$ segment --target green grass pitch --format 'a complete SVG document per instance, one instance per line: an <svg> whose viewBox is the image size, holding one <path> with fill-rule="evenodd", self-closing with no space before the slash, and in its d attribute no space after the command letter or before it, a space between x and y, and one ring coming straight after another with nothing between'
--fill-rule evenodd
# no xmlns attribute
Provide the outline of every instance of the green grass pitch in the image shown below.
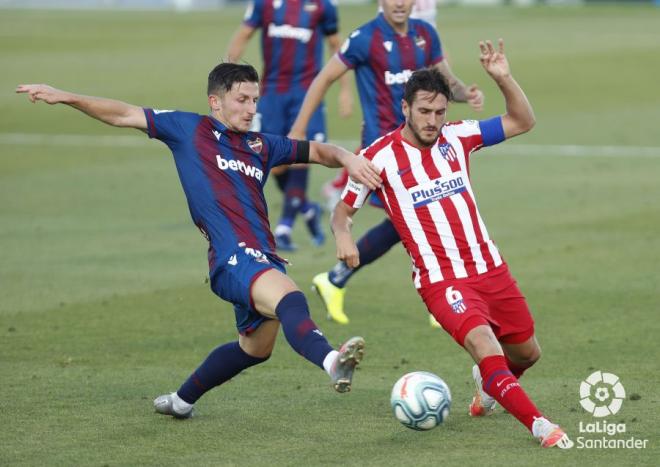
<svg viewBox="0 0 660 467"><path fill-rule="evenodd" d="M0 465L394 465L658 465L660 440L659 377L660 142L657 127L660 120L660 8L603 6L587 8L442 8L438 17L441 35L456 73L466 81L480 83L487 96L485 115L502 112L502 100L479 66L477 40L504 36L513 71L535 107L538 123L534 131L498 149L475 154L471 170L483 217L533 308L544 357L521 381L541 409L577 439L579 424L595 420L579 406L579 382L597 369L618 374L629 395L619 413L607 421L627 424L623 438L649 439L647 450L543 450L510 415L501 412L485 420L470 420L466 411L472 392L469 357L440 330L429 328L425 310L410 282L409 261L400 246L352 280L347 296L348 327L326 322L318 298L308 293L313 316L333 344L357 333L367 338L366 357L349 395L334 394L324 374L293 353L281 337L268 364L252 368L198 402L198 418L184 423L153 414L152 398L176 387L214 347L235 337L232 308L214 297L206 283L205 243L192 225L167 147L131 131L108 128L65 107L33 106L12 91L18 83L43 82L83 93L117 98L141 105L206 112L205 83L207 73L220 57L243 12L238 8L206 13L2 11L0 17L0 310ZM388 406L391 387L404 372L424 369L442 375L453 391L453 410L446 425L426 433L410 432L395 421ZM334 264L333 242L314 250L300 224L294 233L302 251L291 255L290 275L307 291L312 275ZM337 119L333 93L328 100L331 139L357 141L360 113L347 120ZM372 7L341 7L343 34L371 17ZM356 235L380 219L380 212L366 207L356 218ZM319 199L319 187L333 172L315 167L310 196ZM279 213L281 197L268 186L272 219ZM451 111L451 118L479 117L458 104ZM260 67L255 39L246 58ZM569 145L580 146L580 157L561 154Z"/></svg>

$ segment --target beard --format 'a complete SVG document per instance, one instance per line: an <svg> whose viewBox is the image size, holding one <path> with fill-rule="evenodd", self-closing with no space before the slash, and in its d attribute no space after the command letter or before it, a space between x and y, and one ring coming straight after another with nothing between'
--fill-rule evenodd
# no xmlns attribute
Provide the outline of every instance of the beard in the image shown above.
<svg viewBox="0 0 660 467"><path fill-rule="evenodd" d="M415 124L408 119L407 123L413 134L420 144L425 147L429 147L433 145L437 140L440 132L437 127L425 127L422 129L418 128ZM433 136L431 137L424 137L422 131L427 132L432 132Z"/></svg>

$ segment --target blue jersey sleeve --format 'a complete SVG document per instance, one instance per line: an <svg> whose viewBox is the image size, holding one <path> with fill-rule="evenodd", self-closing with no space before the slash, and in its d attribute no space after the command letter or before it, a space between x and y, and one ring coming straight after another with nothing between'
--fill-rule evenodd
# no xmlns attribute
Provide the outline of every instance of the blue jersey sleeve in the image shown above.
<svg viewBox="0 0 660 467"><path fill-rule="evenodd" d="M426 28L430 39L430 46L429 61L430 61L429 65L432 65L441 61L444 59L441 42L439 35L433 27L429 26Z"/></svg>
<svg viewBox="0 0 660 467"><path fill-rule="evenodd" d="M243 22L245 24L254 28L258 28L262 26L263 16L263 0L251 0L248 4L247 8L245 12Z"/></svg>
<svg viewBox="0 0 660 467"><path fill-rule="evenodd" d="M357 29L350 34L343 44L338 54L339 59L349 68L355 68L360 65L367 62L369 58L368 54L369 46L369 39L368 34L363 34L361 30Z"/></svg>
<svg viewBox="0 0 660 467"><path fill-rule="evenodd" d="M485 120L479 121L479 127L482 135L483 145L484 147L498 144L506 139L503 128L501 115Z"/></svg>
<svg viewBox="0 0 660 467"><path fill-rule="evenodd" d="M336 0L323 0L323 15L321 21L321 28L324 35L329 36L337 33L339 28L338 23L338 16L336 4Z"/></svg>
<svg viewBox="0 0 660 467"><path fill-rule="evenodd" d="M298 142L283 136L268 134L261 134L260 136L264 141L266 150L267 160L266 165L268 170L276 166L283 165L293 164L297 162Z"/></svg>
<svg viewBox="0 0 660 467"><path fill-rule="evenodd" d="M149 137L157 139L164 142L169 146L180 141L185 134L182 118L187 113L170 110L162 110L143 108L147 121L147 132Z"/></svg>

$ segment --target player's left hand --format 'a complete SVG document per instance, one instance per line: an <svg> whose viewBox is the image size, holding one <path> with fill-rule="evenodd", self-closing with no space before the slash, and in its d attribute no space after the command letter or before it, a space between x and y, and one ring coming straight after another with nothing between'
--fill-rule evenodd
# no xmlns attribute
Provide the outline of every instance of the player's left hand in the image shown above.
<svg viewBox="0 0 660 467"><path fill-rule="evenodd" d="M345 165L345 167L349 174L350 178L357 182L365 185L371 190L375 190L379 188L382 182L379 169L370 161L363 156L360 155L349 158Z"/></svg>
<svg viewBox="0 0 660 467"><path fill-rule="evenodd" d="M466 101L470 107L474 110L479 112L483 110L484 102L485 98L483 93L476 84L470 85L467 90L466 97L467 97Z"/></svg>
<svg viewBox="0 0 660 467"><path fill-rule="evenodd" d="M495 80L510 77L510 67L507 59L504 53L504 42L501 37L498 41L498 47L497 51L490 40L488 40L479 42L480 52L480 62L488 74Z"/></svg>
<svg viewBox="0 0 660 467"><path fill-rule="evenodd" d="M357 247L350 234L343 236L336 234L336 244L337 260L344 261L349 268L355 268L359 266L359 252Z"/></svg>

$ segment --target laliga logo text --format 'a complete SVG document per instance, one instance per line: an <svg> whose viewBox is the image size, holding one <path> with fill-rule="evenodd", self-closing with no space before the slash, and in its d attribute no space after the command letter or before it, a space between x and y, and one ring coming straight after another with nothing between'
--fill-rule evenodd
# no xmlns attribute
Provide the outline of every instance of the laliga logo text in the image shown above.
<svg viewBox="0 0 660 467"><path fill-rule="evenodd" d="M580 405L594 417L599 418L617 414L621 410L626 394L623 385L615 374L596 371L580 383ZM638 449L647 448L648 439L640 439L633 437L626 439L612 438L617 435L627 433L626 423L611 423L604 419L595 422L587 423L579 422L579 433L603 435L601 438L586 438L582 436L578 436L576 447L580 449L592 449L596 448L607 449L617 448Z"/></svg>

